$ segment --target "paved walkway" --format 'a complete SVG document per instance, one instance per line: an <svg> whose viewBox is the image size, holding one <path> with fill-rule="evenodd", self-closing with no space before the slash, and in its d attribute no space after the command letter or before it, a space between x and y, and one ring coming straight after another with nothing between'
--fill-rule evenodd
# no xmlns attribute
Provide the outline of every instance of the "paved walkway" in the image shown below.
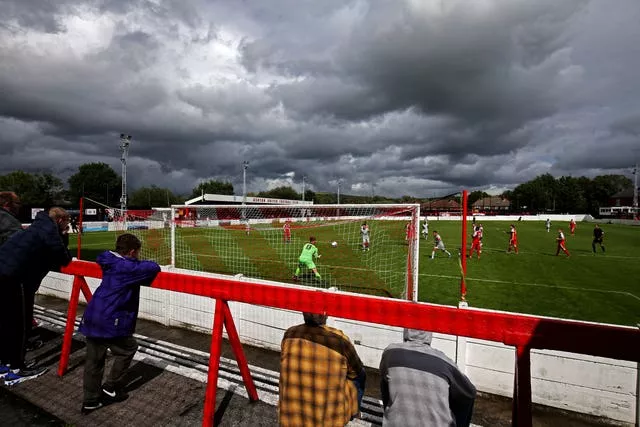
<svg viewBox="0 0 640 427"><path fill-rule="evenodd" d="M130 398L124 402L108 406L86 416L81 415L83 362L85 352L82 337L78 335L74 338L68 373L61 379L55 373L60 352L67 301L38 295L36 316L43 323L38 332L46 345L28 356L51 368L43 377L9 388L0 388L0 401L1 425L30 426L56 426L60 425L93 426L201 426L210 336L179 328L170 328L151 322L139 321L137 331L139 335L140 348L128 377ZM279 359L279 353L248 346L243 346L262 401L249 404L236 368L231 348L225 340L223 345L219 387L216 404L215 424L222 426L272 426L278 424L276 411ZM511 414L510 399L482 395L477 399L473 423L484 426L509 426ZM605 425L597 420L547 408L534 407L534 425L572 427ZM381 412L379 401L379 377L374 369L368 372L364 417L351 425L379 425Z"/></svg>

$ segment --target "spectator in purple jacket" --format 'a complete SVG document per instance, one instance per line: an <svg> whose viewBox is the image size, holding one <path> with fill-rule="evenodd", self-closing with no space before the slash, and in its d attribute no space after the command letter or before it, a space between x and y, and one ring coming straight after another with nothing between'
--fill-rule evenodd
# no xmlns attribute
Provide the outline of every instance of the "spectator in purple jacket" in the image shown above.
<svg viewBox="0 0 640 427"><path fill-rule="evenodd" d="M96 258L103 272L103 278L85 310L79 331L87 337L86 358L84 372L84 399L81 412L85 414L100 408L106 403L123 401L128 397L122 382L138 348L137 341L133 336L137 321L141 286L149 286L160 271L159 265L151 261L138 260L141 243L136 236L126 233L117 238L115 251L105 251ZM114 357L114 361L106 382L102 383L105 365L106 353L109 348Z"/></svg>

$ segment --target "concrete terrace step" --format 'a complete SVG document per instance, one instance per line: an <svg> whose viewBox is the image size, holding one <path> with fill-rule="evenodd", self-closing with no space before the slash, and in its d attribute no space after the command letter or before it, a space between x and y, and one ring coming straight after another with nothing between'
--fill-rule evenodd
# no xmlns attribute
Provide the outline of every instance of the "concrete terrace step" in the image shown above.
<svg viewBox="0 0 640 427"><path fill-rule="evenodd" d="M134 334L139 344L139 349L134 359L206 384L207 380L209 353L141 335ZM279 381L279 372L266 369L250 364L249 368L261 401L276 407L278 403ZM247 393L235 360L221 357L220 366L218 388L227 390L248 399ZM354 426L378 426L382 424L383 407L380 400L365 396L362 403L361 418L352 421L347 425ZM58 332L63 333L66 322L66 314L40 306L35 306L34 314L41 322L42 327ZM84 341L84 337L78 333L79 319L76 319L74 339Z"/></svg>
<svg viewBox="0 0 640 427"><path fill-rule="evenodd" d="M139 344L139 349L134 359L203 383L207 383L208 364L209 354L201 351L140 335L134 334ZM276 407L278 403L278 395L279 373L253 365L248 365L256 386L261 401ZM220 366L218 388L230 391L243 397L248 398L240 373L235 360L221 357ZM347 425L354 426L377 426L382 424L382 401L365 396L363 400L361 418L352 421ZM41 327L63 334L67 314L40 306L36 306L34 312L36 318L41 321ZM73 338L84 342L84 337L76 331ZM79 319L76 319L76 329L79 325Z"/></svg>

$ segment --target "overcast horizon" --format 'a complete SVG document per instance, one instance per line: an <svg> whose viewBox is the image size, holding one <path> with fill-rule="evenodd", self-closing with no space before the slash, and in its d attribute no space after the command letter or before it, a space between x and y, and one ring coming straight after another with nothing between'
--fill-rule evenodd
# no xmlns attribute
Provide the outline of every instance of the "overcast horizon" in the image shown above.
<svg viewBox="0 0 640 427"><path fill-rule="evenodd" d="M630 177L633 164L640 160L640 3L636 0L517 0L273 1L81 0L6 0L0 3L0 175L18 169L33 172L49 171L66 178L85 162L106 162L120 174L119 134L132 134L128 173L131 188L153 184L186 194L203 179L231 180L237 193L242 191L242 161L248 161L247 192L257 192L289 184L300 192L303 175L313 191L335 192L340 178L344 194L432 197L467 189L485 189L494 194L545 173L574 176L619 173Z"/></svg>

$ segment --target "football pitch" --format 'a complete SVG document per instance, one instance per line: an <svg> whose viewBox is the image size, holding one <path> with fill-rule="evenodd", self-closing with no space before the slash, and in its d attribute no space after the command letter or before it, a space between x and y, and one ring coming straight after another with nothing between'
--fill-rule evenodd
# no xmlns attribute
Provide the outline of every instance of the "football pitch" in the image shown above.
<svg viewBox="0 0 640 427"><path fill-rule="evenodd" d="M483 253L479 261L475 256L467 261L467 298L469 306L531 314L636 326L640 321L640 227L604 224L606 254L598 247L595 256L591 248L593 224L579 222L574 236L568 235L568 223L553 223L551 232L547 234L543 222L531 221L517 222L519 254L507 253L509 222L484 221ZM283 244L281 230L262 230L258 227L248 237L242 229L227 230L218 234L196 228L181 230L176 239L176 267L233 274L237 271L246 271L245 275L292 283L291 272L296 268L295 261L309 233L293 229L291 243ZM319 251L323 256L318 262L318 268L322 275L338 282L353 285L347 290L385 295L374 290L392 290L402 286L407 247L404 241L404 223L375 221L370 223L372 235L370 252L361 252L357 233L350 239L327 230L316 230ZM461 238L461 225L459 221L434 221L429 224L430 232L438 230L452 257L438 251L434 260L430 259L433 237L426 240L421 235L419 262L419 300L438 304L455 305L459 302L461 269L458 254ZM168 265L170 258L167 230L145 230L136 232L143 238L145 246L143 255ZM95 232L83 234L82 259L93 260L100 251L114 248L116 232ZM558 226L564 229L571 257L557 256L555 239ZM71 236L70 249L75 255L76 237ZM331 240L339 241L337 249L330 246ZM221 254L222 246L233 253ZM364 274L375 267L377 274ZM230 265L230 258L237 264Z"/></svg>

